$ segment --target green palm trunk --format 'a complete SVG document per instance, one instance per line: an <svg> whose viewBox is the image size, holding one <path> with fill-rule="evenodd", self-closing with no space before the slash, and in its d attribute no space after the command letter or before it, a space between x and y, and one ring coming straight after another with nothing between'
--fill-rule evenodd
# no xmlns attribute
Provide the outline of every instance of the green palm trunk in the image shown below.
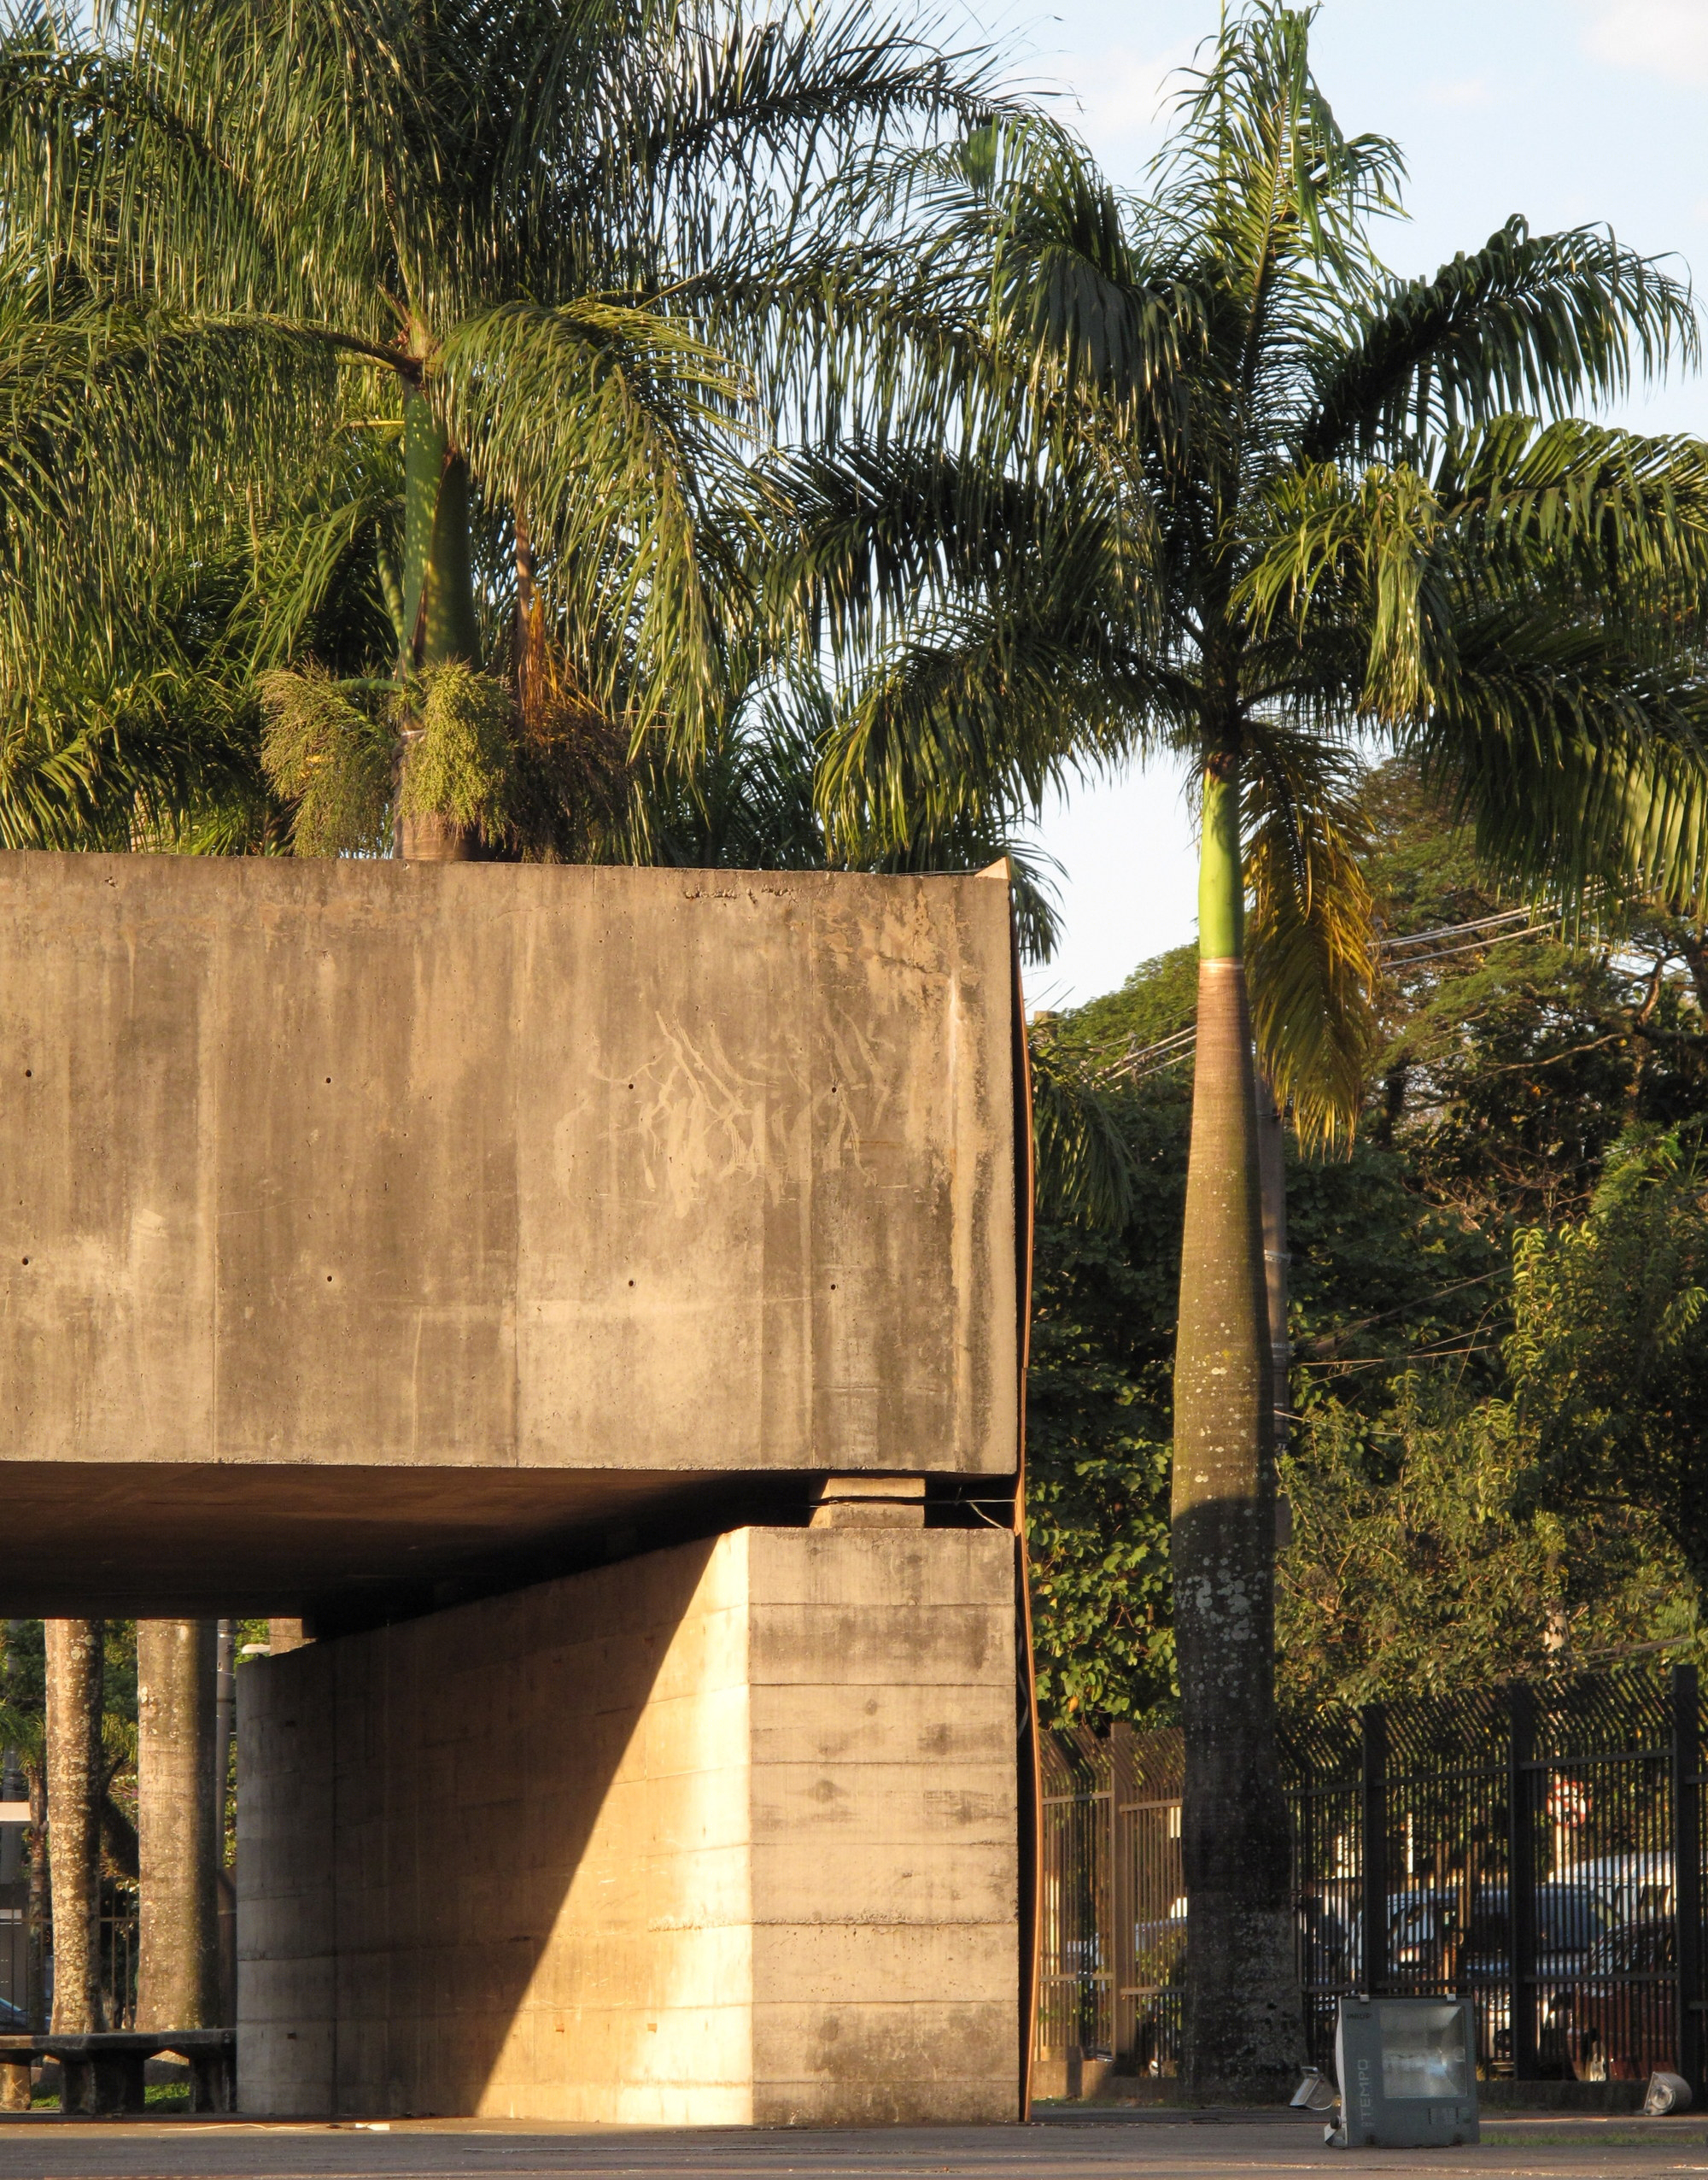
<svg viewBox="0 0 1708 2180"><path fill-rule="evenodd" d="M446 427L422 391L409 386L404 398L405 490L404 534L405 664L417 669L458 659L474 665L480 662L470 529L470 483L466 460L453 447Z"/></svg>
<svg viewBox="0 0 1708 2180"><path fill-rule="evenodd" d="M404 400L405 492L403 535L404 643L401 666L407 673L457 660L477 666L479 653L470 522L471 491L467 462L453 446L446 427L418 387L407 384ZM407 860L478 860L485 852L479 829L443 812L400 815L396 830L397 853ZM402 763L407 767L417 742L413 732L407 730Z"/></svg>
<svg viewBox="0 0 1708 2180"><path fill-rule="evenodd" d="M1196 1073L1179 1304L1172 1520L1176 1630L1186 1758L1182 1831L1190 1917L1186 1988L1188 2095L1216 2101L1267 2098L1288 2088L1302 2051L1300 1992L1292 1974L1290 1833L1276 1756L1272 1692L1274 1503L1272 1371L1265 1280L1255 1071L1243 951L1243 887L1237 762L1215 760L1205 784L1200 886L1200 983Z"/></svg>

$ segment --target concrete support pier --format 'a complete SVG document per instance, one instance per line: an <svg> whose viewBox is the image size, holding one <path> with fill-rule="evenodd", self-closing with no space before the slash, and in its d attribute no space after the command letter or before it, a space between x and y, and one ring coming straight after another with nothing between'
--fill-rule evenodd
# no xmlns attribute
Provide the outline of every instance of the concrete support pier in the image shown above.
<svg viewBox="0 0 1708 2180"><path fill-rule="evenodd" d="M664 2124L969 2122L1015 2118L1020 2068L1014 1538L993 1528L750 1527L245 1666L239 1676L239 2078L242 2110L278 2116L468 2115Z"/></svg>

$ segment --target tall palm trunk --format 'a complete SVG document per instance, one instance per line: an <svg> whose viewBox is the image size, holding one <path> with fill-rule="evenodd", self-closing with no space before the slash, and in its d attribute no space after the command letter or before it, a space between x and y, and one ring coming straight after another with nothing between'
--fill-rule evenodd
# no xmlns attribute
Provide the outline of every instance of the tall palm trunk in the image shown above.
<svg viewBox="0 0 1708 2180"><path fill-rule="evenodd" d="M1205 782L1201 870L1199 1016L1178 1334L1171 1550L1185 1755L1182 1835L1188 1908L1184 2057L1187 2095L1200 2100L1248 2101L1287 2089L1302 2049L1302 2011L1294 1962L1289 1825L1278 1775L1273 1720L1273 1544L1272 1396L1254 1070L1245 974L1237 765L1219 759Z"/></svg>
<svg viewBox="0 0 1708 2180"><path fill-rule="evenodd" d="M1272 1087L1261 1074L1257 1081L1256 1121L1258 1135L1263 1250L1272 1371L1272 1455L1278 1457L1286 1450L1290 1422L1289 1380L1291 1356L1290 1330L1290 1254L1285 1187L1285 1126ZM1284 1524L1278 1525L1278 1546L1283 1540Z"/></svg>
<svg viewBox="0 0 1708 2180"><path fill-rule="evenodd" d="M161 2030L220 2025L215 1845L214 1833L216 1623L210 1620L145 1620L137 1622L137 1758L140 1926L137 2027Z"/></svg>
<svg viewBox="0 0 1708 2180"><path fill-rule="evenodd" d="M478 664L479 643L472 577L470 481L466 461L452 447L446 431L423 393L410 386L404 397L405 487L403 590L406 666L417 670L456 659ZM415 814L399 821L398 853L407 860L479 859L483 853L479 830L442 814Z"/></svg>
<svg viewBox="0 0 1708 2180"><path fill-rule="evenodd" d="M44 1624L46 1681L46 1769L54 1962L51 2027L68 2033L102 2028L99 1948L100 1808L103 1782L101 1741L104 1624L100 1620L48 1620Z"/></svg>

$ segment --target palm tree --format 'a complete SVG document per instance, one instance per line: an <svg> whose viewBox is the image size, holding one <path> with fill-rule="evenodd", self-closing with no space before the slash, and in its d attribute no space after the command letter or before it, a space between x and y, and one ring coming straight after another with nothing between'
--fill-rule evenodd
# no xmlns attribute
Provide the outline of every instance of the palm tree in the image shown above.
<svg viewBox="0 0 1708 2180"><path fill-rule="evenodd" d="M930 327L880 239L841 246L861 170L880 148L995 110L982 74L853 8L755 22L710 0L125 0L95 20L26 3L0 40L0 185L26 357L0 369L7 450L5 549L35 608L0 626L5 680L36 686L44 612L113 648L140 559L203 560L338 461L395 467L400 505L378 566L395 653L379 674L274 673L264 683L274 786L336 827L318 846L374 846L400 832L406 853L464 856L526 831L531 784L514 704L488 665L504 615L474 571L512 560L520 613L550 622L566 707L693 744L715 705L743 534L757 507L740 439L782 414L846 419L894 396ZM853 365L874 326L886 360L863 378Z"/></svg>
<svg viewBox="0 0 1708 2180"><path fill-rule="evenodd" d="M143 1620L137 1621L137 1826L140 1921L137 2004L137 2027L160 2030L217 2026L221 2019L216 1883L223 1859L223 1825L215 1840L215 1621Z"/></svg>
<svg viewBox="0 0 1708 2180"><path fill-rule="evenodd" d="M104 1623L97 1620L49 1620L45 1624L46 1653L45 1728L47 1808L54 1942L53 2030L68 2032L98 2031L104 2026L99 1945L100 1887L100 1814L105 1781L102 1738Z"/></svg>
<svg viewBox="0 0 1708 2180"><path fill-rule="evenodd" d="M1342 133L1310 73L1310 9L1249 0L1193 79L1147 200L1118 196L1058 133L990 130L935 168L944 262L984 264L996 394L955 449L816 466L800 580L817 599L877 595L891 616L886 642L849 664L851 718L830 762L835 813L898 833L934 806L1019 794L1132 752L1184 752L1202 796L1198 1029L1175 1383L1173 1564L1186 1769L1183 1831L1190 1919L1185 2076L1199 2098L1272 2095L1302 2051L1272 1691L1272 1368L1265 1301L1253 1046L1307 1140L1343 1138L1362 1093L1373 940L1358 865L1360 753L1373 743L1409 753L1475 825L1493 869L1603 913L1652 884L1671 903L1699 900L1708 835L1699 615L1708 563L1708 448L1578 421L1571 409L1621 392L1635 372L1697 356L1697 323L1685 288L1598 229L1536 237L1518 219L1429 278L1395 278L1373 253L1372 222L1395 209L1403 167L1391 144Z"/></svg>

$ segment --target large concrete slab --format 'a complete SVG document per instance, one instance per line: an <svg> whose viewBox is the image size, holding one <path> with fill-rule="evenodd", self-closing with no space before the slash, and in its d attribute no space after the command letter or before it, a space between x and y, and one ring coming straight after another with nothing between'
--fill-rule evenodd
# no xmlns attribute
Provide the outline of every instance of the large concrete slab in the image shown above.
<svg viewBox="0 0 1708 2180"><path fill-rule="evenodd" d="M371 2117L423 2112L648 2124L966 2121L1015 2115L1020 2048L1014 1538L994 1530L750 1529L243 1667L239 1673L239 2093L246 2112Z"/></svg>
<svg viewBox="0 0 1708 2180"><path fill-rule="evenodd" d="M804 1503L812 1474L872 1471L998 1479L1015 1467L1016 1378L1011 979L1007 888L1000 880L20 853L0 856L0 1443L11 1519L0 1534L0 1585L13 1612L312 1610L359 1587L413 1583L418 1603L471 1562L636 1519L703 1527L711 1485L784 1475ZM724 1497L720 1527L752 1515Z"/></svg>

